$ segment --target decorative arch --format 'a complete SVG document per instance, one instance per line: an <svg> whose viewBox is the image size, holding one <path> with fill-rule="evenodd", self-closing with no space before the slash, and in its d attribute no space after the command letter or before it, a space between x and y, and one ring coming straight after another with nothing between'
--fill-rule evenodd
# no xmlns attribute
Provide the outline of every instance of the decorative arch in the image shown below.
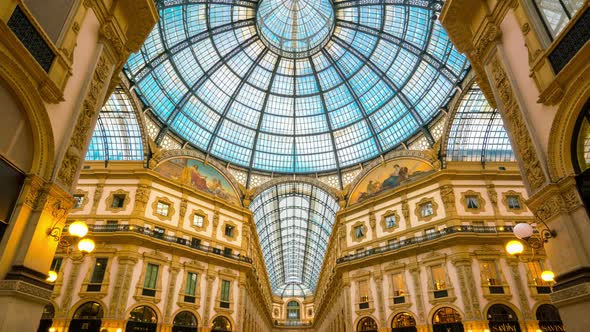
<svg viewBox="0 0 590 332"><path fill-rule="evenodd" d="M397 309L391 313L387 321L388 323L388 327L392 328L393 326L394 320L398 315L403 314L407 314L411 316L414 320L416 322L416 326L418 324L417 315L412 312L409 310L401 309Z"/></svg>
<svg viewBox="0 0 590 332"><path fill-rule="evenodd" d="M551 128L549 135L547 156L548 160L549 172L552 182L557 182L568 176L575 175L575 172L572 159L572 146L571 142L578 117L585 107L590 101L590 65L584 71L580 72L563 95Z"/></svg>
<svg viewBox="0 0 590 332"><path fill-rule="evenodd" d="M492 302L487 303L482 312L486 315L485 319L487 320L487 314L489 310L492 306L497 304L502 305L503 305L509 308L515 313L517 317L516 318L519 322L523 322L526 320L525 319L518 307L516 306L512 303L508 301L497 300Z"/></svg>
<svg viewBox="0 0 590 332"><path fill-rule="evenodd" d="M328 193L333 198L338 201L339 197L339 193L336 189L317 179L307 176L297 176L295 177L283 176L281 177L274 178L264 183L259 186L254 188L252 192L251 199L253 200L257 197L263 192L270 188L278 185L283 183L298 182L306 183L316 187L318 187Z"/></svg>
<svg viewBox="0 0 590 332"><path fill-rule="evenodd" d="M232 315L220 314L216 314L210 319L211 323L210 322L211 327L216 318L221 317L225 318L226 319L230 322L231 326L231 331L236 331L236 327L237 327L231 316Z"/></svg>
<svg viewBox="0 0 590 332"><path fill-rule="evenodd" d="M433 307L430 311L428 315L428 324L432 324L434 317L435 314L441 309L446 307L451 308L458 312L461 318L461 321L464 321L465 317L465 314L456 305L449 303L441 303L443 304L438 304L434 306Z"/></svg>
<svg viewBox="0 0 590 332"><path fill-rule="evenodd" d="M192 313L196 318L198 322L199 326L203 325L203 321L197 310L192 309L194 308L188 307L184 307L186 308L178 308L172 315L172 320L180 313L184 311L187 311Z"/></svg>
<svg viewBox="0 0 590 332"><path fill-rule="evenodd" d="M294 299L290 299L286 304L285 307L285 311L287 314L287 319L299 319L301 318L301 314L302 306L300 302ZM290 317L290 310L294 310L297 309L297 313L296 317Z"/></svg>
<svg viewBox="0 0 590 332"><path fill-rule="evenodd" d="M374 322L377 328L378 331L379 327L379 324L377 319L374 315L370 314L368 315L358 316L354 323L354 331L357 332L359 331L359 324L364 321L362 320L368 319L372 319Z"/></svg>
<svg viewBox="0 0 590 332"><path fill-rule="evenodd" d="M30 170L22 170L28 173L35 174L47 180L51 178L54 167L55 159L55 142L50 120L42 98L38 91L39 87L28 79L27 74L22 70L22 66L16 63L10 55L0 50L0 79L5 82L4 86L20 104L29 121L33 137L34 150L33 153L33 158Z"/></svg>
<svg viewBox="0 0 590 332"><path fill-rule="evenodd" d="M100 304L104 311L107 307L105 302L99 299L93 298L85 298L79 300L73 305L69 308L68 320L69 319L73 319L75 312L84 304L90 302L95 302L99 304ZM53 302L50 303L54 303L56 310L60 307L58 305Z"/></svg>
<svg viewBox="0 0 590 332"><path fill-rule="evenodd" d="M162 318L163 316L158 307L151 303L145 302L138 302L136 303L135 303L126 310L125 319L127 320L131 312L135 309L139 307L144 306L148 307L154 311L157 317L158 323L162 322Z"/></svg>

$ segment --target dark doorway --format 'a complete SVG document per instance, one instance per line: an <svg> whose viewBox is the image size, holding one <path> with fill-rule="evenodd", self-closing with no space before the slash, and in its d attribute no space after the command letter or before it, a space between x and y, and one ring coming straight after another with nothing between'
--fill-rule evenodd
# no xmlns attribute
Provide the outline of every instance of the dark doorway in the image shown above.
<svg viewBox="0 0 590 332"><path fill-rule="evenodd" d="M370 317L363 317L359 322L357 326L357 332L376 332L378 331L378 327L376 322L375 321L375 320Z"/></svg>
<svg viewBox="0 0 590 332"><path fill-rule="evenodd" d="M70 322L68 331L73 332L100 332L101 324L101 320L104 314L102 306L96 302L86 302L79 307L76 311L71 322Z"/></svg>
<svg viewBox="0 0 590 332"><path fill-rule="evenodd" d="M433 332L464 332L461 315L455 310L449 307L443 307L436 311L433 317Z"/></svg>
<svg viewBox="0 0 590 332"><path fill-rule="evenodd" d="M490 332L521 332L520 325L518 321L518 318L513 310L508 307L508 306L500 304L494 304L488 309L487 314L487 318L489 322Z"/></svg>
<svg viewBox="0 0 590 332"><path fill-rule="evenodd" d="M43 312L37 332L48 332L52 325L54 316L55 314L55 310L52 304L47 304L44 308Z"/></svg>
<svg viewBox="0 0 590 332"><path fill-rule="evenodd" d="M412 315L408 313L399 313L395 315L392 321L392 332L416 332L417 330L416 326L416 322Z"/></svg>
<svg viewBox="0 0 590 332"><path fill-rule="evenodd" d="M154 310L147 306L139 306L132 310L130 314L129 319L126 325L126 332L157 332L157 322L158 324L157 316Z"/></svg>
<svg viewBox="0 0 590 332"><path fill-rule="evenodd" d="M536 317L539 322L539 327L541 331L546 332L562 332L566 331L558 311L556 307L550 304L544 304L539 306L536 312Z"/></svg>
<svg viewBox="0 0 590 332"><path fill-rule="evenodd" d="M227 332L232 331L232 326L230 320L223 316L219 316L217 317L216 317L212 324L212 332Z"/></svg>
<svg viewBox="0 0 590 332"><path fill-rule="evenodd" d="M173 323L173 327L172 332L198 332L198 322L196 316L192 313L188 311L182 311L175 316Z"/></svg>

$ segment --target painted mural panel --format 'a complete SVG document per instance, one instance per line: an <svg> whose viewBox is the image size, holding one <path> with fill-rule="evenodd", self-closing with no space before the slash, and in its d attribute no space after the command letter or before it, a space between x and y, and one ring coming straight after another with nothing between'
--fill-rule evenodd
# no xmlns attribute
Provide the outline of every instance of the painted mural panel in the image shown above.
<svg viewBox="0 0 590 332"><path fill-rule="evenodd" d="M198 160L187 158L178 158L167 160L156 167L155 171L182 184L189 186L201 191L208 193L225 200L235 205L239 205L239 199L234 189L225 177L218 171L214 168Z"/></svg>
<svg viewBox="0 0 590 332"><path fill-rule="evenodd" d="M350 197L349 203L352 204L362 201L393 189L431 173L434 171L431 165L426 162L416 159L395 159L377 167L367 174L358 184L353 191Z"/></svg>

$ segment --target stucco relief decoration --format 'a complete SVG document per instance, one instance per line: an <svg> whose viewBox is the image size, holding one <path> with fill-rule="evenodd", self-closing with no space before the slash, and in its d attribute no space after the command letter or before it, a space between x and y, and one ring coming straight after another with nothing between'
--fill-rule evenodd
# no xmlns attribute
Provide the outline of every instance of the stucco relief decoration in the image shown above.
<svg viewBox="0 0 590 332"><path fill-rule="evenodd" d="M377 167L367 174L358 184L350 196L349 204L357 203L389 191L423 177L434 172L433 166L426 162L416 159L395 159Z"/></svg>
<svg viewBox="0 0 590 332"><path fill-rule="evenodd" d="M510 82L498 56L495 56L491 62L492 76L498 91L502 106L501 110L504 114L505 125L509 128L507 131L512 133L512 141L516 146L516 150L521 157L525 175L533 192L539 189L545 182L545 177L522 114L515 99Z"/></svg>
<svg viewBox="0 0 590 332"><path fill-rule="evenodd" d="M166 161L158 165L155 169L155 171L181 184L212 195L227 201L235 205L240 205L239 197L236 191L225 177L221 173L211 166L204 163L198 160L187 158L174 158Z"/></svg>

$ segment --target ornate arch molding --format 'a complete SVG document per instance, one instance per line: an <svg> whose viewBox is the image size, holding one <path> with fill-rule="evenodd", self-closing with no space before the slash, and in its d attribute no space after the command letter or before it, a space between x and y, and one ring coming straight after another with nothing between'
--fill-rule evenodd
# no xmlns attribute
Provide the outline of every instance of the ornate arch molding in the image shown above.
<svg viewBox="0 0 590 332"><path fill-rule="evenodd" d="M341 193L334 188L315 178L307 176L283 176L274 178L255 188L251 194L251 200L253 200L259 195L263 192L272 187L282 183L296 182L300 182L309 184L319 188L328 193L333 198L337 201L339 201L340 194Z"/></svg>
<svg viewBox="0 0 590 332"><path fill-rule="evenodd" d="M21 105L29 121L33 136L34 148L31 169L22 171L38 175L48 181L51 177L53 172L55 159L55 151L54 138L50 120L42 98L38 91L44 88L35 85L21 67L5 50L0 48L0 78L6 82L5 86L12 94Z"/></svg>
<svg viewBox="0 0 590 332"><path fill-rule="evenodd" d="M142 302L137 302L132 304L132 305L128 307L125 313L125 320L128 321L128 317L130 316L131 311L139 307L144 306L148 307L153 310L157 317L157 323L159 324L164 323L164 316L158 307L159 306L152 304L154 303Z"/></svg>
<svg viewBox="0 0 590 332"><path fill-rule="evenodd" d="M196 150L180 149L176 149L174 150L160 150L152 151L153 155L149 163L149 169L155 169L160 164L168 160L178 158L191 158L200 160L205 164L213 166L214 168L228 180L240 198L245 194L241 191L241 187L231 173L227 171L225 166L218 161L212 158L208 158L206 154Z"/></svg>
<svg viewBox="0 0 590 332"><path fill-rule="evenodd" d="M433 319L435 314L438 310L442 308L447 307L451 308L458 312L461 317L461 322L464 323L465 321L465 313L457 306L451 303L440 303L434 306L433 306L428 314L428 319L427 324L432 325Z"/></svg>
<svg viewBox="0 0 590 332"><path fill-rule="evenodd" d="M423 151L419 150L396 150L390 152L382 157L373 160L365 166L364 165L363 169L349 185L343 190L346 194L346 198L348 201L348 197L356 187L365 177L368 174L376 168L391 160L403 158L413 158L422 160L431 165L436 169L435 165L439 160L437 154L430 150Z"/></svg>
<svg viewBox="0 0 590 332"><path fill-rule="evenodd" d="M482 313L484 316L485 320L487 320L487 314L490 308L494 305L503 305L511 309L515 313L517 317L516 317L519 322L523 326L525 326L526 320L520 308L508 301L498 300L495 300L488 302L482 311Z"/></svg>
<svg viewBox="0 0 590 332"><path fill-rule="evenodd" d="M444 164L446 157L447 151L450 132L451 128L460 106L462 101L465 96L476 82L474 70L470 70L462 85L462 89L456 101L451 109L448 114L447 122L445 125L441 139L440 157Z"/></svg>
<svg viewBox="0 0 590 332"><path fill-rule="evenodd" d="M59 308L63 310L68 312L67 319L71 320L79 309L80 309L82 305L93 302L98 303L102 308L105 315L105 317L108 312L108 307L103 300L98 298L99 297L92 297L88 298L84 298L79 300L75 303L69 308L61 308L57 306L54 308L56 308L56 312L57 314L57 308ZM56 315L56 318L61 318ZM55 302L50 302L53 303Z"/></svg>
<svg viewBox="0 0 590 332"><path fill-rule="evenodd" d="M396 309L388 316L387 321L388 325L385 327L391 328L393 324L393 320L398 314L405 313L410 315L415 321L417 326L419 323L419 318L417 314L416 314L408 308L398 308L400 309Z"/></svg>
<svg viewBox="0 0 590 332"><path fill-rule="evenodd" d="M577 76L565 93L559 106L551 128L548 144L548 157L549 173L552 182L557 182L569 176L575 175L575 172L572 159L572 141L577 120L584 107L590 107L590 75L590 65Z"/></svg>

